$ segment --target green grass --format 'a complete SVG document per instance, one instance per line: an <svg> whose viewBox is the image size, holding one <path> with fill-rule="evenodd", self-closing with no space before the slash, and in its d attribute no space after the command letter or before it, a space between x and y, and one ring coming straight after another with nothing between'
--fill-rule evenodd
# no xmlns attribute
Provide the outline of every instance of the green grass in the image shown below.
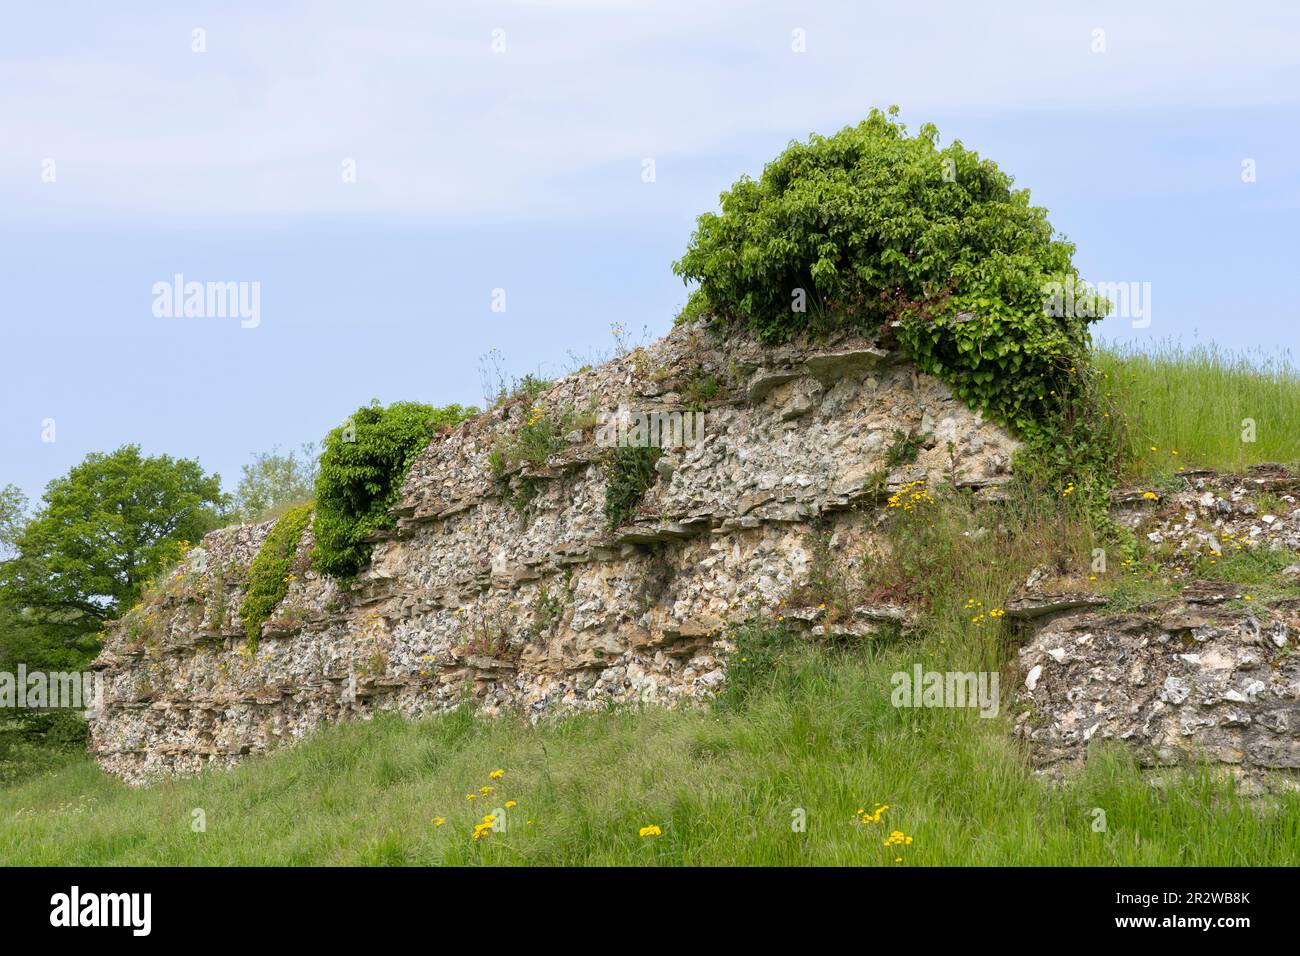
<svg viewBox="0 0 1300 956"><path fill-rule="evenodd" d="M1194 467L1240 472L1251 465L1272 462L1289 465L1300 463L1300 372L1287 350L1272 354L1260 351L1232 352L1213 345L1186 346L1163 341L1147 349L1105 344L1094 356L1107 393L1116 404L1117 413L1127 420L1129 435L1124 451L1126 471L1131 478L1158 478L1181 468ZM1242 440L1247 418L1254 422L1254 441Z"/></svg>
<svg viewBox="0 0 1300 956"><path fill-rule="evenodd" d="M1199 557L1194 566L1198 576L1225 582L1247 585L1284 585L1279 576L1282 569L1300 562L1300 555L1285 549L1259 548L1226 554L1221 558Z"/></svg>
<svg viewBox="0 0 1300 956"><path fill-rule="evenodd" d="M1116 752L1098 752L1082 776L1064 789L1044 784L1027 770L1001 719L981 720L964 712L893 709L888 674L915 659L908 647L820 651L806 647L783 655L739 710L624 711L565 717L531 727L522 721L478 718L461 712L410 722L390 716L329 727L303 745L225 772L133 790L82 761L0 793L0 859L11 864L615 864L900 865L882 840L894 828L914 837L901 865L1225 864L1291 865L1300 853L1300 796L1252 806L1207 771L1194 771L1156 790ZM509 798L519 803L506 813L506 831L473 841L473 825ZM854 822L855 812L880 801L891 806L878 826ZM206 833L190 830L195 808L206 813ZM1094 807L1105 811L1107 832L1093 832ZM662 827L662 837L641 838L637 831L650 823ZM799 808L806 814L806 833L791 829ZM486 784L499 788L489 797L465 798Z"/></svg>

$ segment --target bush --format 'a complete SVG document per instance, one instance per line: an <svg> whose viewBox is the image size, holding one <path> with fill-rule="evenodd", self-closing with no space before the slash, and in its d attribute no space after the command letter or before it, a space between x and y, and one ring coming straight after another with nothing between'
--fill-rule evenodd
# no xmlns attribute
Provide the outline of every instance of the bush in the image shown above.
<svg viewBox="0 0 1300 956"><path fill-rule="evenodd" d="M867 334L896 331L922 369L946 380L971 407L983 409L1032 440L1046 429L1059 439L1063 416L1079 421L1090 340L1086 325L1106 312L1109 304L1092 296L1074 315L1049 315L1045 300L1051 282L1069 288L1078 278L1072 263L1073 245L1058 238L1041 207L1030 206L1027 191L1012 189L1013 179L957 141L939 149L937 129L927 124L913 137L893 117L896 107L833 135L793 143L764 169L758 181L743 176L721 199L721 212L701 215L685 255L673 267L679 276L701 283L684 314L708 313L725 322L747 325L762 341L781 342L803 333L849 327ZM1094 463L1096 449L1086 441L1070 467Z"/></svg>
<svg viewBox="0 0 1300 956"><path fill-rule="evenodd" d="M631 518L646 491L658 476L654 467L663 451L657 447L620 447L613 450L608 461L605 506L605 514L610 528L616 528Z"/></svg>
<svg viewBox="0 0 1300 956"><path fill-rule="evenodd" d="M240 608L240 617L244 624L250 646L256 646L260 636L261 626L283 599L289 588L289 577L295 561L302 536L311 520L313 504L309 502L289 509L279 518L264 540L249 569L249 580L244 600Z"/></svg>
<svg viewBox="0 0 1300 956"><path fill-rule="evenodd" d="M353 577L368 561L373 547L363 540L374 532L395 527L390 508L395 504L406 474L416 457L440 429L450 427L477 413L477 409L454 404L439 408L415 402L397 402L384 409L377 401L358 409L346 424L331 431L325 440L316 487L317 509L314 527L316 545L312 562L319 572L346 579Z"/></svg>

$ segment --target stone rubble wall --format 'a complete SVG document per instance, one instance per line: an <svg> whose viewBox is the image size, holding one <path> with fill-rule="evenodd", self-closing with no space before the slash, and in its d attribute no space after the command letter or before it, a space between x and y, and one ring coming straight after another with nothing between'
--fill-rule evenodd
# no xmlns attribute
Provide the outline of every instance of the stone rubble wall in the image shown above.
<svg viewBox="0 0 1300 956"><path fill-rule="evenodd" d="M1297 785L1300 763L1300 565L1283 568L1275 595L1266 600L1249 585L1196 579L1193 558L1216 562L1250 549L1300 552L1300 477L1265 466L1239 478L1202 472L1183 473L1190 487L1167 497L1139 489L1117 496L1116 514L1141 537L1164 550L1162 562L1177 592L1122 612L1106 609L1103 597L1083 591L1060 591L1049 577L1032 577L1025 595L1007 605L1007 616L1021 621L1028 639L1019 652L1019 679L1013 702L1016 733L1028 742L1034 766L1053 778L1080 764L1094 743L1123 742L1144 766L1159 767L1207 759L1231 772L1250 791Z"/></svg>
<svg viewBox="0 0 1300 956"><path fill-rule="evenodd" d="M911 480L949 481L990 493L1008 479L1015 440L957 400L947 386L872 342L848 338L817 346L770 348L747 340L720 342L698 327L683 326L652 345L563 379L530 402L510 401L436 438L411 467L396 508L397 529L378 538L371 564L347 591L310 570L308 531L286 597L250 650L238 617L247 570L271 523L217 530L113 629L96 664L105 679L104 701L90 716L92 751L104 768L133 782L237 761L303 737L323 721L366 716L381 708L412 715L451 708L468 699L485 712L543 713L629 702L674 702L706 699L724 679L727 644L721 628L784 601L808 579L810 529L818 522L841 550L858 552L873 545L855 507ZM596 446L591 413L622 407L638 412L704 410L703 439L693 447L666 450L633 520L611 532L604 515L606 449ZM566 446L543 465L518 469L506 487L492 475L488 454L500 439L517 431L534 407L579 418ZM834 628L861 636L899 620L899 609L863 607ZM898 432L922 440L917 460L891 469L886 462ZM539 490L522 515L506 497L523 480ZM818 610L793 608L790 621L816 630ZM705 381L721 386L707 401L691 400Z"/></svg>

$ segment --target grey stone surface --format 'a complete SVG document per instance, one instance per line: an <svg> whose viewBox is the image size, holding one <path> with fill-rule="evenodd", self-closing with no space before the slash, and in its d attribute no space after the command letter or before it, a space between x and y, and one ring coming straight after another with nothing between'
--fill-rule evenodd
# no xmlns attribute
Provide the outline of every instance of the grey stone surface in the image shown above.
<svg viewBox="0 0 1300 956"><path fill-rule="evenodd" d="M1146 489L1126 489L1113 496L1114 511L1139 535L1163 548L1162 568L1177 596L1154 599L1122 612L1101 610L1083 594L1055 594L1054 581L1037 571L1029 578L1025 594L1007 604L1007 616L1019 615L1027 638L1019 653L1018 681L1013 697L1016 733L1028 742L1032 761L1044 773L1058 778L1081 763L1094 742L1119 742L1132 749L1144 766L1159 767L1208 760L1234 774L1248 790L1297 786L1300 749L1300 588L1285 591L1296 580L1284 571L1274 583L1284 594L1261 601L1249 585L1195 578L1196 571L1243 552L1300 551L1300 478L1274 466L1261 466L1240 477L1201 471L1184 473L1186 488L1157 495ZM1258 507L1262 499L1281 506L1273 514Z"/></svg>
<svg viewBox="0 0 1300 956"><path fill-rule="evenodd" d="M1008 479L1015 440L958 401L947 386L870 342L847 338L817 347L765 347L748 340L715 341L699 328L681 327L657 343L556 383L534 400L493 409L435 439L413 465L396 506L397 530L378 537L371 565L348 592L312 573L303 554L286 597L250 650L237 617L247 569L270 525L228 528L209 534L189 560L114 627L96 664L107 680L104 707L91 718L92 750L103 767L133 782L235 762L300 738L324 721L367 716L382 708L413 715L453 707L467 696L484 712L529 714L636 701L670 703L709 698L725 674L727 624L776 607L808 579L810 522L823 518L843 549L861 548L871 531L852 509L869 498L868 483L950 479L990 493ZM707 376L724 384L704 410L704 439L692 447L669 449L632 521L612 531L606 527L604 453L588 427L542 466L528 466L541 491L521 516L490 471L488 455L498 438L515 431L533 406L554 414L603 410L672 411ZM809 616L808 632L866 636L908 623L899 609L866 607L832 624ZM914 462L889 474L884 461L895 432L944 432L945 441L928 440Z"/></svg>

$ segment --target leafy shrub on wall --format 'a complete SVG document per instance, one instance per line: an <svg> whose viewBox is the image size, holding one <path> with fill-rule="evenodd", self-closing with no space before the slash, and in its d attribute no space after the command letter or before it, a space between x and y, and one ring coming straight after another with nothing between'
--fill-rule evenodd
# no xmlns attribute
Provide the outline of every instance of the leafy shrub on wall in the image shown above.
<svg viewBox="0 0 1300 956"><path fill-rule="evenodd" d="M873 110L865 121L836 134L793 143L765 168L757 181L744 176L721 197L721 212L701 215L688 248L673 268L684 279L700 283L684 312L748 326L761 340L780 343L801 334L848 327L869 334L896 331L922 369L946 380L972 408L985 410L1036 444L1063 438L1062 422L1093 421L1093 414L1077 414L1089 397L1089 323L1107 311L1108 303L1092 297L1075 314L1055 315L1045 308L1046 289L1077 282L1072 245L1057 236L1043 208L1030 205L1027 191L1014 189L1012 178L956 141L940 149L937 128L927 124L912 136L890 113ZM1102 442L1083 442L1065 469L1096 465Z"/></svg>
<svg viewBox="0 0 1300 956"><path fill-rule="evenodd" d="M314 527L316 545L312 563L319 572L346 579L354 576L368 562L373 547L363 540L375 531L391 529L395 523L389 509L395 504L405 477L414 460L439 430L450 427L477 413L477 409L454 404L439 408L416 402L398 402L384 408L377 401L358 409L345 424L332 430L325 439L316 487L317 511Z"/></svg>

